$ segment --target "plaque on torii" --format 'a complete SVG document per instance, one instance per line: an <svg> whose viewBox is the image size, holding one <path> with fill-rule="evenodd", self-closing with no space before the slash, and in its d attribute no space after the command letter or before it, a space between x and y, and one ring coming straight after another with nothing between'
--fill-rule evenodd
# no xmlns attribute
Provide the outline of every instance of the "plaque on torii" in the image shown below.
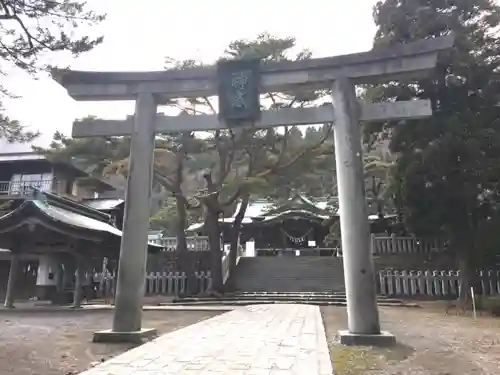
<svg viewBox="0 0 500 375"><path fill-rule="evenodd" d="M260 94L260 59L239 59L237 60L222 60L217 65L219 116L219 120L228 126L233 126L253 124L259 121L261 117Z"/></svg>
<svg viewBox="0 0 500 375"><path fill-rule="evenodd" d="M252 126L260 128L288 125L334 123L335 147L348 318L348 330L340 333L341 343L374 345L394 342L394 337L381 331L377 306L373 261L370 247L364 186L363 160L359 122L363 120L381 121L427 117L432 115L430 102L426 100L388 103L360 104L356 99L355 85L384 83L401 79L417 79L431 74L437 63L439 53L452 49L455 36L447 36L350 55L288 62L268 63L258 68L254 61L251 71L260 83L256 86L238 74L237 62L224 66L230 80L222 79L223 65L156 72L90 72L54 70L53 76L75 100L87 101L104 100L136 100L135 116L120 120L87 120L73 123L73 137L108 136L131 136L130 171L128 180L124 227L120 253L118 281L113 327L109 332L111 340L115 340L114 334L125 332L141 334L142 299L145 270L149 204L151 187L154 140L154 133L225 129L229 126ZM319 108L280 109L256 113L255 86L259 92L289 92L302 87L310 89L331 89L333 103ZM173 98L188 98L205 97L232 92L231 105L223 99L221 110L222 121L218 116L203 115L175 117L156 114L157 105L166 103ZM242 94L252 92L252 100Z"/></svg>

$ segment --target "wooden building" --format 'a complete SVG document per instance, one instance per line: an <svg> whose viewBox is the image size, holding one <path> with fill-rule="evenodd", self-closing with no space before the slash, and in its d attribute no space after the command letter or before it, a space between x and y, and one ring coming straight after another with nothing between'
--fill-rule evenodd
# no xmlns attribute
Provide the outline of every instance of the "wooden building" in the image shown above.
<svg viewBox="0 0 500 375"><path fill-rule="evenodd" d="M82 203L50 193L37 190L32 196L26 199L14 210L0 218L0 247L11 251L9 274L5 298L5 306L12 308L16 294L22 286L17 282L24 272L20 269L20 262L28 255L34 255L38 259L37 282L37 297L55 302L67 302L72 300L75 306L79 306L84 295L84 286L91 283L90 277L96 269L101 271L104 257L113 261L118 261L122 231L116 227L112 216ZM162 250L160 245L149 244L149 250L153 252Z"/></svg>
<svg viewBox="0 0 500 375"><path fill-rule="evenodd" d="M333 224L339 220L338 201L334 198L309 198L297 193L285 202L275 202L263 199L251 201L248 206L242 223L241 242L253 241L257 256L294 255L313 255L331 256L340 250L340 237L335 245L326 242L325 240ZM229 232L232 224L239 209L238 205L233 215L219 220L222 241L227 242L230 237ZM381 220L377 213L370 213L367 218L374 229L376 229ZM195 223L186 230L191 233L203 234L203 223ZM389 217L395 217L395 215L385 215L384 220Z"/></svg>

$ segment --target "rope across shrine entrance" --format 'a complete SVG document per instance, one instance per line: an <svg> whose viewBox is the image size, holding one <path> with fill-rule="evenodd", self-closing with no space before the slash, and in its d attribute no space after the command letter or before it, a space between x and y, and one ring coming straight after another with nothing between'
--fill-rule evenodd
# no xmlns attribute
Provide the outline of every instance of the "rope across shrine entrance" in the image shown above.
<svg viewBox="0 0 500 375"><path fill-rule="evenodd" d="M307 246L308 239L310 235L314 228L311 228L301 236L295 236L289 233L284 229L280 227L280 230L292 244L296 245L300 245Z"/></svg>

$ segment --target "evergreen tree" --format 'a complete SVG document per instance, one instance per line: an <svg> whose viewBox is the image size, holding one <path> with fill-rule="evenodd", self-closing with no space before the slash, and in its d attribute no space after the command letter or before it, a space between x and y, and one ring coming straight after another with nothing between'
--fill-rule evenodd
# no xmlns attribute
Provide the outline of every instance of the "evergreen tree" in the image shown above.
<svg viewBox="0 0 500 375"><path fill-rule="evenodd" d="M500 21L500 8L491 0L385 0L377 3L374 9L374 19L378 28L375 39L375 47L399 43L407 43L424 38L433 38L455 32L456 46L452 53L442 56L434 75L416 82L404 82L388 84L381 88L372 88L369 96L376 100L408 100L416 98L431 99L434 117L403 123L378 125L372 124L368 130L391 136L390 148L399 155L392 178L394 194L410 229L418 235L447 235L459 261L463 283L461 299L466 303L468 292L481 258L488 246L484 239L491 236L492 222L498 223L498 205L500 201L500 137L499 84L496 78L500 61L500 42L497 31Z"/></svg>
<svg viewBox="0 0 500 375"><path fill-rule="evenodd" d="M88 10L85 2L66 0L62 1L40 0L1 0L0 5L0 58L2 62L1 74L7 74L8 67L16 67L30 73L34 73L47 68L40 63L40 56L46 52L68 52L75 56L92 49L104 40L101 36L93 38L86 35L89 29L79 33L81 26L91 26L104 20L105 16ZM24 142L29 141L36 137L38 133L27 131L19 121L10 118L2 113L5 109L0 100L0 138L4 138L11 142ZM6 88L0 85L0 97L13 97Z"/></svg>

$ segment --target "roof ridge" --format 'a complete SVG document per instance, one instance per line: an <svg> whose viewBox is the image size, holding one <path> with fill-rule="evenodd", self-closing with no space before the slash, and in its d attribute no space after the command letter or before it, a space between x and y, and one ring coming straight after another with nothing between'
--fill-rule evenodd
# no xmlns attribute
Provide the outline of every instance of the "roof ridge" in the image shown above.
<svg viewBox="0 0 500 375"><path fill-rule="evenodd" d="M69 210L87 217L95 219L99 221L109 223L111 220L111 215L105 213L101 211L95 209L89 206L65 197L52 193L42 191L34 187L35 194L34 199L37 200L37 192L45 196L46 197L45 201L47 204L57 206L61 208Z"/></svg>

